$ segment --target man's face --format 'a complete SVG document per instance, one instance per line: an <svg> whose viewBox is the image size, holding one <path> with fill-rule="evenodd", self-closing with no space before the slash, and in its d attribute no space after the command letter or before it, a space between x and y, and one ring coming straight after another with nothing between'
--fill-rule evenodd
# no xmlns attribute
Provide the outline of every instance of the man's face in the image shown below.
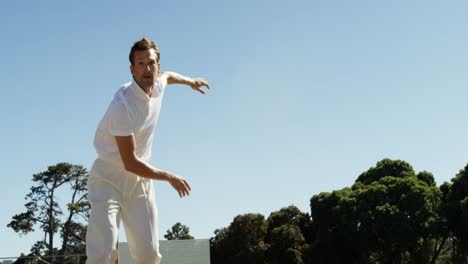
<svg viewBox="0 0 468 264"><path fill-rule="evenodd" d="M131 72L136 82L147 92L154 84L156 78L159 74L160 71L156 53L154 49L148 49L150 50L139 51L135 51L134 56L134 64L130 66Z"/></svg>

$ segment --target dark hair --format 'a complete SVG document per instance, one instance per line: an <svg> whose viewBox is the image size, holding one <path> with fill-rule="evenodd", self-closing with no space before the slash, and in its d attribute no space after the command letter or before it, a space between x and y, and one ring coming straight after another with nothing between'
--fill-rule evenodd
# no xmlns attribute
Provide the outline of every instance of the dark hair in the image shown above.
<svg viewBox="0 0 468 264"><path fill-rule="evenodd" d="M159 63L160 56L160 52L158 47L154 41L150 40L145 37L142 38L142 39L134 43L134 44L131 49L129 56L130 63L133 65L134 65L134 55L135 51L143 51L151 49L154 49L156 53L157 57L157 62Z"/></svg>

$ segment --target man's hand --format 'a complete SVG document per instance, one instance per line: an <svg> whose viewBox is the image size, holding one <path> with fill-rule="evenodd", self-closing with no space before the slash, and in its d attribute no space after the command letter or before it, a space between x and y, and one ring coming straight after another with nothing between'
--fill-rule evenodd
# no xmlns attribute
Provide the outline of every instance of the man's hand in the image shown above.
<svg viewBox="0 0 468 264"><path fill-rule="evenodd" d="M188 182L188 181L181 177L175 175L171 175L173 176L169 179L169 182L174 189L178 192L180 197L188 196L190 191L191 191L191 188Z"/></svg>
<svg viewBox="0 0 468 264"><path fill-rule="evenodd" d="M171 184L174 189L179 193L180 197L188 196L191 189L190 185L185 179L174 174L157 168L153 167L145 162L141 161L135 154L135 141L133 135L128 136L117 136L115 137L122 161L126 170L142 177L151 179L167 181Z"/></svg>
<svg viewBox="0 0 468 264"><path fill-rule="evenodd" d="M162 72L159 77L162 78L166 78L168 84L182 84L190 86L193 89L203 94L207 93L202 88L204 85L209 91L210 87L207 81L202 78L192 78L184 76L175 72Z"/></svg>
<svg viewBox="0 0 468 264"><path fill-rule="evenodd" d="M190 85L192 89L197 91L201 93L201 94L205 94L206 92L202 89L200 89L204 86L209 90L210 88L208 82L202 78L193 78L193 83L190 84Z"/></svg>

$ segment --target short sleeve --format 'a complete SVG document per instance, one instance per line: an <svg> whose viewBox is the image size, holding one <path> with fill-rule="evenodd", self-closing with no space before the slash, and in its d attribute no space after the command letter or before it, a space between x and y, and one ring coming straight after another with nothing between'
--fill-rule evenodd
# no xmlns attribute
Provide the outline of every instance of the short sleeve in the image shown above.
<svg viewBox="0 0 468 264"><path fill-rule="evenodd" d="M157 89L154 89L151 97L155 98L158 97L162 96L164 94L164 90L167 84L167 82L166 78L164 78L158 77L155 82L155 88Z"/></svg>
<svg viewBox="0 0 468 264"><path fill-rule="evenodd" d="M107 116L107 128L109 133L114 136L128 136L133 134L133 128L130 116L126 107L125 108L125 104L120 101L113 101L110 105L108 110L106 114Z"/></svg>
<svg viewBox="0 0 468 264"><path fill-rule="evenodd" d="M159 88L163 91L167 85L167 80L168 79L164 78L159 77L158 79L157 77L157 84L161 87Z"/></svg>

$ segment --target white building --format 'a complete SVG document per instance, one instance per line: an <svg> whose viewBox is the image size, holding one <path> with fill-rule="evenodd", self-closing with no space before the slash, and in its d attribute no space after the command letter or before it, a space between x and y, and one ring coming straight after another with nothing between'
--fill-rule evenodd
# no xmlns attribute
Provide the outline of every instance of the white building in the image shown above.
<svg viewBox="0 0 468 264"><path fill-rule="evenodd" d="M160 250L162 258L161 264L210 264L210 247L208 239L196 239L192 240L160 240ZM120 242L119 245L119 264L134 264L129 252L128 246L126 242Z"/></svg>

